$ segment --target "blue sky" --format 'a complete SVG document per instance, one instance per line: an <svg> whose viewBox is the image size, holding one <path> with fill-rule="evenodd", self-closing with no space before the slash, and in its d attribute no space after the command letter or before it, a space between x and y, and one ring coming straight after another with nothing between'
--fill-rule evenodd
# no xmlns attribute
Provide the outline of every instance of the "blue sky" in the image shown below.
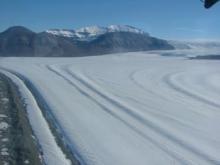
<svg viewBox="0 0 220 165"><path fill-rule="evenodd" d="M116 24L131 25L142 29L148 32L152 35L166 39L220 39L220 3L209 10L204 9L200 0L0 0L0 32L11 26L18 25L25 26L37 32L52 28L62 28L73 29L85 26L94 25L107 26L105 25Z"/></svg>

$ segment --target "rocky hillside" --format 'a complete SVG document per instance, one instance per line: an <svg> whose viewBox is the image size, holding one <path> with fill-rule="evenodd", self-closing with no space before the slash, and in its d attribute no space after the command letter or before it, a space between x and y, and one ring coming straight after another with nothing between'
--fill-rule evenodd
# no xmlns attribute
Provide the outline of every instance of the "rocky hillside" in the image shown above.
<svg viewBox="0 0 220 165"><path fill-rule="evenodd" d="M0 56L4 57L11 56L24 56L49 57L69 57L84 56L97 55L120 52L141 51L152 50L171 49L175 48L166 41L153 37L148 34L138 29L134 28L130 26L117 26L113 25L107 28L96 28L92 27L82 28L76 31L72 30L49 30L40 33L36 33L24 27L18 26L10 28L0 34Z"/></svg>

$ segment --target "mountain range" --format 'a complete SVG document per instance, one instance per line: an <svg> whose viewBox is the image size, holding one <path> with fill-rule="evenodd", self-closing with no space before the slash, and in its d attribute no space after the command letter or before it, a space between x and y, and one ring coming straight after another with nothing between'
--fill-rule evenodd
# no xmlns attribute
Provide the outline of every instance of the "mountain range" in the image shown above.
<svg viewBox="0 0 220 165"><path fill-rule="evenodd" d="M38 33L32 31L26 28L21 26L17 26L11 27L6 30L0 34L0 56L5 57L9 56L26 57L36 56L37 57L74 57L85 56L98 55L121 52L141 51L152 50L169 50L175 48L165 40L159 39L151 36L147 33L137 28L131 26L123 25L110 25L112 26L104 27L94 26L81 28L76 30L58 29L51 29Z"/></svg>

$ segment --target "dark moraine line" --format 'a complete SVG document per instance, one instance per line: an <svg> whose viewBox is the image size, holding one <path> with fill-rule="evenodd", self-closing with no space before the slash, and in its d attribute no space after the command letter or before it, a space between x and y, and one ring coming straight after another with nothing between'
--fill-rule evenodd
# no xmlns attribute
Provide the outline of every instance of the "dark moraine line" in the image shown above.
<svg viewBox="0 0 220 165"><path fill-rule="evenodd" d="M190 57L189 58L189 59L194 60L220 60L220 55L206 55L202 56Z"/></svg>

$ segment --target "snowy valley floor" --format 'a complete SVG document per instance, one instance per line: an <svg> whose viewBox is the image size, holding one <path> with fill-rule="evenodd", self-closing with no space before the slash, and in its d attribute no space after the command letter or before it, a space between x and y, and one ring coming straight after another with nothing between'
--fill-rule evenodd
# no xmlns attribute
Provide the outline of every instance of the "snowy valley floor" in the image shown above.
<svg viewBox="0 0 220 165"><path fill-rule="evenodd" d="M50 165L70 164L71 154L78 159L81 164L96 165L138 165L142 164L159 165L189 164L198 165L220 165L220 60L189 60L183 57L174 57L160 56L156 52L152 53L141 52L135 53L117 54L93 57L73 58L0 58L0 64L1 68L0 72L7 76L18 86L27 106L27 112L33 130L42 149L44 161ZM172 52L163 52L167 55Z"/></svg>

